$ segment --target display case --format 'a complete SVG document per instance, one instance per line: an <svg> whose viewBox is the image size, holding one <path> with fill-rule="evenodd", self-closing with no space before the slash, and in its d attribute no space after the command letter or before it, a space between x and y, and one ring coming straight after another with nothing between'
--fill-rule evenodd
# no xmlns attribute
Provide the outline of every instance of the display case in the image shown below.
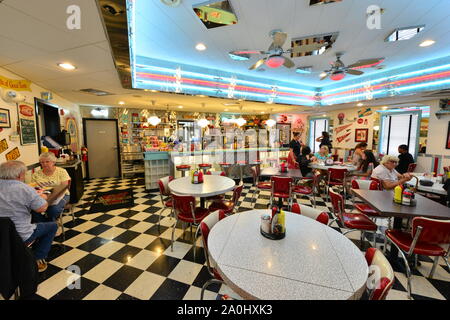
<svg viewBox="0 0 450 320"><path fill-rule="evenodd" d="M170 175L169 154L168 152L144 152L145 180L145 187L147 190L158 189L158 180L162 178Z"/></svg>

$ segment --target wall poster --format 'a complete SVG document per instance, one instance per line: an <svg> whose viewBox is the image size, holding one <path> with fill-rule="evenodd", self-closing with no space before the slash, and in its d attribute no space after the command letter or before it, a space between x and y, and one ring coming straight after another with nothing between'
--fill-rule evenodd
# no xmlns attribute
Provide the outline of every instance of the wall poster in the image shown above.
<svg viewBox="0 0 450 320"><path fill-rule="evenodd" d="M18 118L20 130L20 135L21 145L28 145L37 143L36 134L36 128L35 111L33 106L27 103L21 103L17 104L18 114Z"/></svg>

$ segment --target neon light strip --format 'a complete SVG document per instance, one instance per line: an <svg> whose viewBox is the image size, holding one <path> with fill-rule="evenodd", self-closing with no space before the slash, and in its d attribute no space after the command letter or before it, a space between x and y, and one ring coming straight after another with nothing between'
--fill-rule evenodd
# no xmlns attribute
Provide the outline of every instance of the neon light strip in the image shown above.
<svg viewBox="0 0 450 320"><path fill-rule="evenodd" d="M446 64L448 65L444 65L415 71L402 74L394 75L391 76L378 79L371 80L365 81L368 82L373 83L377 83L388 80L395 77L396 78L404 78L406 77L424 73L431 73L431 72L450 68L450 64ZM334 92L347 89L354 88L361 86L361 82L356 84L350 85L349 86L341 87L334 89L326 90L322 92L325 94L327 94L331 92Z"/></svg>
<svg viewBox="0 0 450 320"><path fill-rule="evenodd" d="M233 81L237 83L247 84L253 86L266 87L272 89L272 87L276 87L280 89L289 91L300 92L308 94L313 96L317 93L314 91L312 91L295 88L281 86L255 82L240 79L236 78L235 79L231 78L199 73L195 72L187 71L181 71L182 75L202 78L214 80L218 81L218 77L225 82L229 83ZM168 68L144 65L137 65L138 68L152 70L170 74L174 74L175 70Z"/></svg>
<svg viewBox="0 0 450 320"><path fill-rule="evenodd" d="M195 84L199 86L211 86L218 87L227 91L229 87L228 84L203 80L191 79L183 78L181 82L186 83ZM175 77L156 74L138 73L139 76L145 78L149 79L164 80L168 81L173 82L175 81ZM255 92L260 92L266 94L272 94L272 90L261 89L250 87L240 86L236 86L235 89L236 91ZM277 95L290 96L295 96L305 98L309 100L299 99L299 100L311 102L314 98L309 96L296 94L292 93L282 92L277 92Z"/></svg>

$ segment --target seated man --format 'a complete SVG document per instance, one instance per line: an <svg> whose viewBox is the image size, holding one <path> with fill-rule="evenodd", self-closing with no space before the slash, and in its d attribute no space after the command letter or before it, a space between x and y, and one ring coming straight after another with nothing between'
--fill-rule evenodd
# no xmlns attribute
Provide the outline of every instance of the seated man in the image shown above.
<svg viewBox="0 0 450 320"><path fill-rule="evenodd" d="M10 161L0 164L0 217L8 217L13 222L18 233L25 243L28 244L34 241L33 249L37 262L39 272L46 270L47 266L45 259L47 256L57 229L56 222L50 222L31 224L31 210L41 213L46 211L48 205L45 194L39 194L36 190L24 183L25 175L27 169L24 163L20 161Z"/></svg>
<svg viewBox="0 0 450 320"><path fill-rule="evenodd" d="M406 145L401 145L398 147L399 157L398 155L399 160L398 167L397 165L396 169L398 173L403 174L407 172L410 164L414 163L414 159L412 155L408 152L408 146Z"/></svg>
<svg viewBox="0 0 450 320"><path fill-rule="evenodd" d="M388 190L394 189L398 185L402 185L408 181L413 177L408 173L403 174L399 174L395 169L397 165L399 160L397 157L389 155L385 155L382 160L380 164L373 171L371 177L379 179L382 183L383 189Z"/></svg>

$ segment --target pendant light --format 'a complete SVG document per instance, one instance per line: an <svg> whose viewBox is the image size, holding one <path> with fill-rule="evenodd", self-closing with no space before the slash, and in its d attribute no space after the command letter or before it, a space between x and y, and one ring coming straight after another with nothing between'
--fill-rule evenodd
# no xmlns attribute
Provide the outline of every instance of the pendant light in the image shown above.
<svg viewBox="0 0 450 320"><path fill-rule="evenodd" d="M271 128L276 125L276 121L275 120L270 118L271 119L266 120L266 126L269 128ZM270 114L274 113L273 112L273 108L270 109Z"/></svg>
<svg viewBox="0 0 450 320"><path fill-rule="evenodd" d="M160 122L161 124L161 119L156 115L154 110L155 102L156 101L152 100L153 115L147 119L148 123L153 126L157 126Z"/></svg>
<svg viewBox="0 0 450 320"><path fill-rule="evenodd" d="M200 116L198 121L197 122L198 126L202 128L204 128L208 126L209 124L209 120L207 120L204 113L203 112L201 116ZM205 103L202 103L202 110L205 110Z"/></svg>
<svg viewBox="0 0 450 320"><path fill-rule="evenodd" d="M240 127L246 124L247 123L247 119L246 121L242 116L241 114L239 118L235 120L235 123ZM242 110L243 106L238 107L240 108L240 112L242 112Z"/></svg>

